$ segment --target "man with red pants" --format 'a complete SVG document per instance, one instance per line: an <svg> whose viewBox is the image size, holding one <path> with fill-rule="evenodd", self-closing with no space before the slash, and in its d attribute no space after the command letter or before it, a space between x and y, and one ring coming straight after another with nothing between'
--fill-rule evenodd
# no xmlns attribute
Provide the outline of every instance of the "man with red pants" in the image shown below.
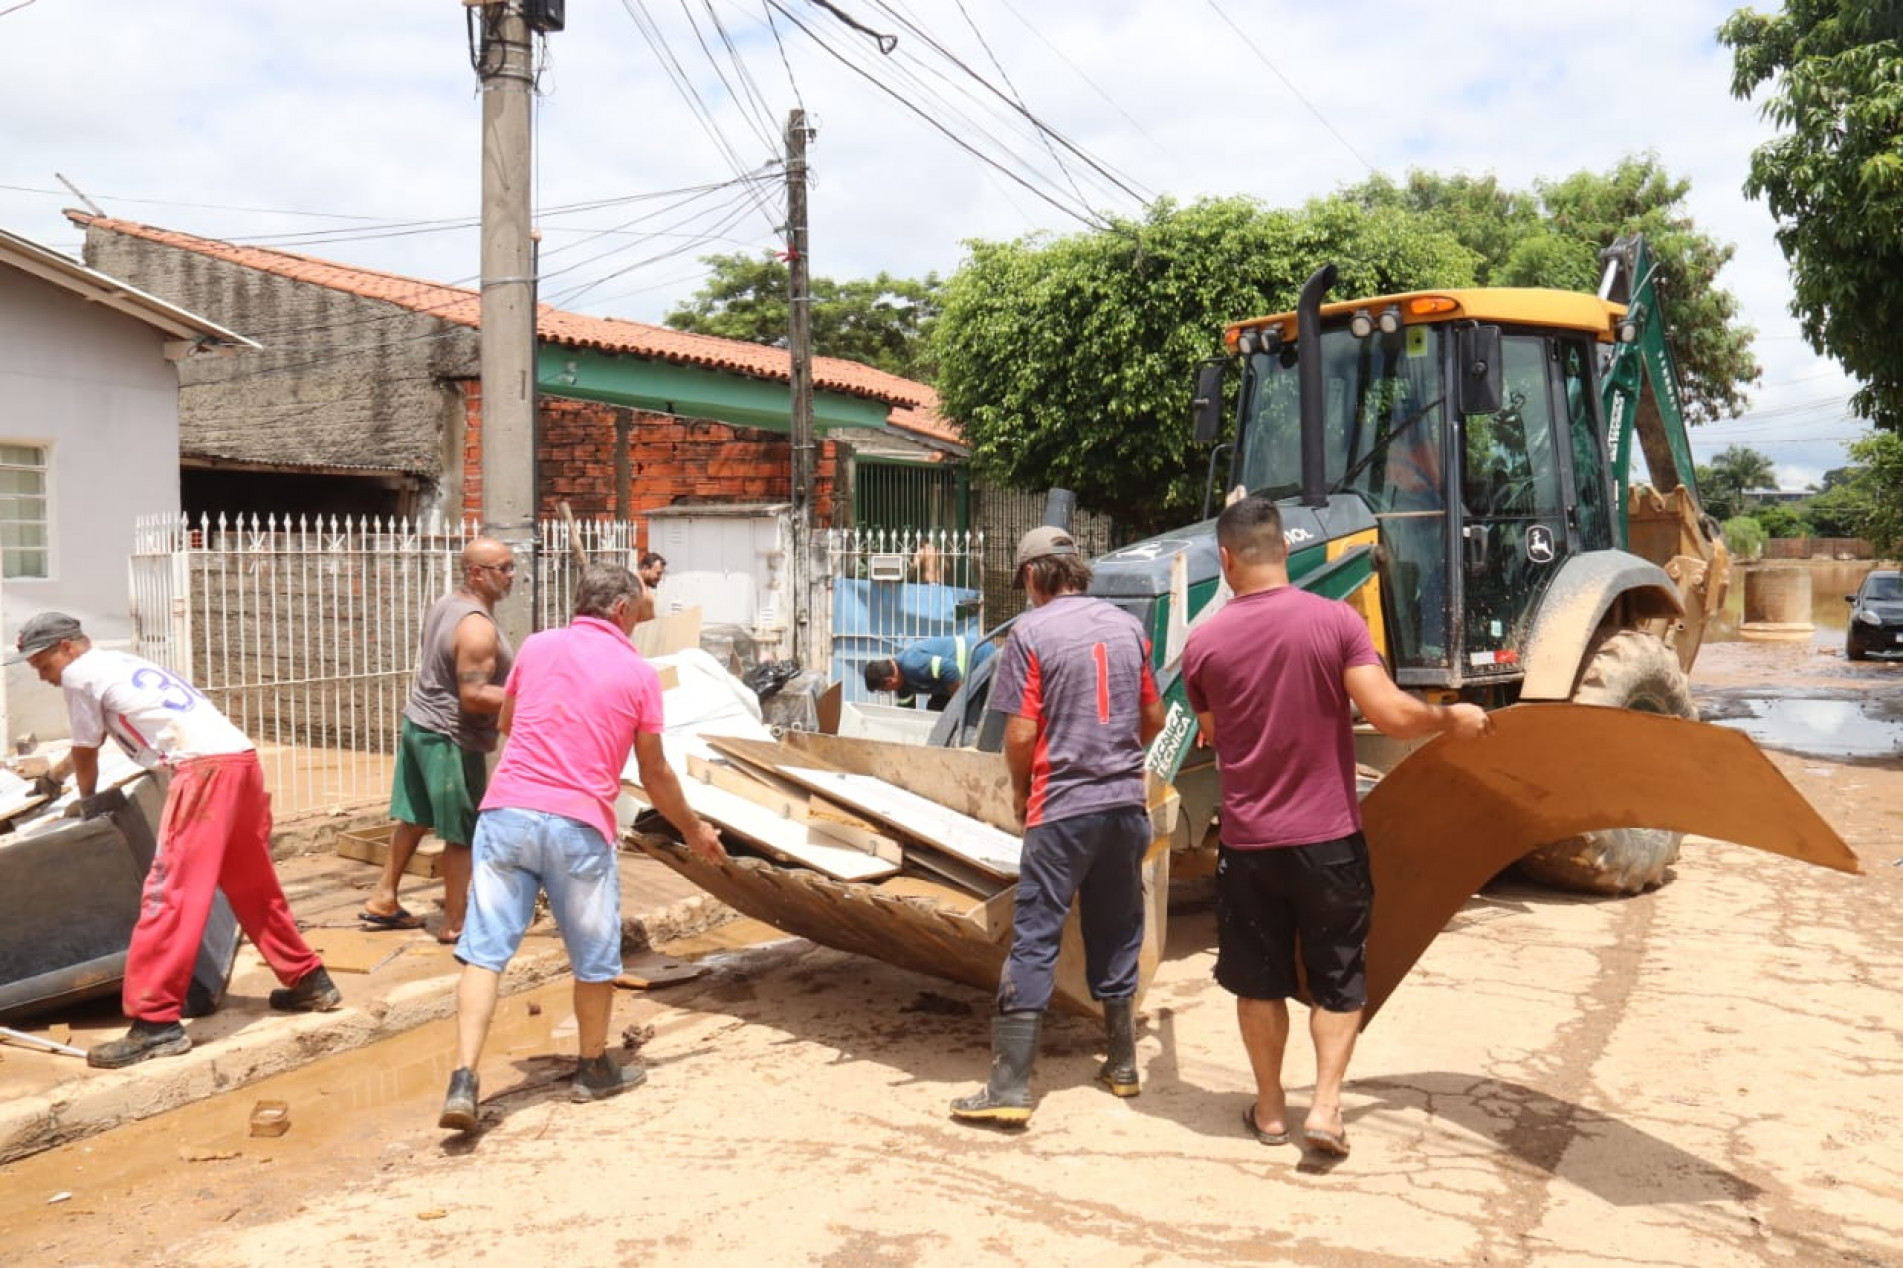
<svg viewBox="0 0 1903 1268"><path fill-rule="evenodd" d="M222 889L241 927L285 986L270 993L270 1007L285 1011L326 1011L339 1007L341 996L317 956L300 935L276 876L270 853L271 814L253 743L189 683L154 663L121 651L95 649L75 617L47 611L31 618L21 627L12 663L27 661L45 683L63 688L70 719L74 776L82 800L96 794L99 748L109 735L140 766L171 773L155 850L127 956L122 1007L132 1024L125 1036L90 1049L87 1063L98 1068L115 1068L190 1050L191 1042L179 1019L215 892Z"/></svg>

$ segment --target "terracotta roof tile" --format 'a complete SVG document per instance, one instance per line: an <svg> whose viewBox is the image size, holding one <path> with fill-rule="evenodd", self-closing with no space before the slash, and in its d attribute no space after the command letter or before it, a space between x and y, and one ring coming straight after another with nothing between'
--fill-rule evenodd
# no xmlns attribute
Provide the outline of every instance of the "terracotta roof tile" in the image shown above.
<svg viewBox="0 0 1903 1268"><path fill-rule="evenodd" d="M66 216L76 224L142 239L279 276L397 305L458 325L480 328L480 297L476 290L346 265L276 249L235 244L68 209ZM699 366L779 381L790 381L792 360L786 350L613 318L586 316L543 305L538 309L538 335L548 342ZM890 425L952 444L964 443L955 425L937 413L937 395L931 387L849 360L817 356L813 366L814 386L889 403Z"/></svg>

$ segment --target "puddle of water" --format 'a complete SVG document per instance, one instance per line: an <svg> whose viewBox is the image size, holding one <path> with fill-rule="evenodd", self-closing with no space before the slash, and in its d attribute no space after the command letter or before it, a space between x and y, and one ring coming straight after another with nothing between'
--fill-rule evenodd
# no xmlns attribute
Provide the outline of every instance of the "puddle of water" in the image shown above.
<svg viewBox="0 0 1903 1268"><path fill-rule="evenodd" d="M1812 645L1842 647L1849 608L1843 597L1854 593L1866 573L1877 565L1872 561L1811 561L1806 565L1810 573L1811 595ZM1741 641L1739 628L1743 620L1744 568L1735 568L1732 575L1724 609L1706 627L1705 640L1712 642Z"/></svg>
<svg viewBox="0 0 1903 1268"><path fill-rule="evenodd" d="M240 1167L259 1184L278 1178L278 1202L291 1202L281 1185L293 1184L299 1162L386 1126L375 1111L442 1093L454 1064L455 1020L452 1016L208 1099L8 1164L0 1191L0 1225L11 1238L70 1222L75 1216L129 1214L144 1201L147 1178L201 1168L203 1182L238 1185L233 1173L209 1169ZM482 1075L485 1100L529 1079L515 1063L559 1052L573 1057L572 985L564 979L500 1000L484 1052ZM266 1099L284 1102L290 1125L282 1136L261 1137L250 1134L253 1108ZM71 1197L49 1206L49 1199L62 1192Z"/></svg>
<svg viewBox="0 0 1903 1268"><path fill-rule="evenodd" d="M1742 702L1750 709L1750 716L1712 719L1716 724L1743 731L1763 747L1819 758L1879 758L1903 755L1903 723L1869 716L1867 702L1826 699L1749 699Z"/></svg>

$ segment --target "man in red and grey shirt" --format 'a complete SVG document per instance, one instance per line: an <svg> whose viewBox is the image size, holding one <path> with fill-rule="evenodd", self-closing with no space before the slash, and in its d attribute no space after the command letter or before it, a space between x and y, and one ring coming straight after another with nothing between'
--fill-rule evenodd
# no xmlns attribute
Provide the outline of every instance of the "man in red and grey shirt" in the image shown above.
<svg viewBox="0 0 1903 1268"><path fill-rule="evenodd" d="M1031 1116L1029 1081L1043 1013L1049 1002L1063 927L1074 898L1079 904L1089 990L1105 1011L1109 1055L1098 1075L1118 1097L1138 1095L1132 1011L1145 921L1140 863L1151 838L1144 777L1145 748L1162 727L1163 713L1142 628L1129 613L1085 594L1092 575L1068 532L1047 526L1027 533L1018 547L1016 584L1026 590L1033 609L1015 622L991 688L989 707L1007 713L1004 748L1024 832L1011 948L1001 976L988 1086L951 1104L957 1119L1021 1127Z"/></svg>

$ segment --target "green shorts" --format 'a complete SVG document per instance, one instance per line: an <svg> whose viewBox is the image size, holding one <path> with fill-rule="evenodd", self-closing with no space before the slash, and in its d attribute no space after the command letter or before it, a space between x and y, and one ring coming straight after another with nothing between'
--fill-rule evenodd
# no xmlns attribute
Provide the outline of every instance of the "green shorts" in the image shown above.
<svg viewBox="0 0 1903 1268"><path fill-rule="evenodd" d="M479 805L487 786L487 765L484 753L463 749L447 736L422 728L406 717L402 724L390 809L392 819L428 828L446 843L468 846L472 840Z"/></svg>

